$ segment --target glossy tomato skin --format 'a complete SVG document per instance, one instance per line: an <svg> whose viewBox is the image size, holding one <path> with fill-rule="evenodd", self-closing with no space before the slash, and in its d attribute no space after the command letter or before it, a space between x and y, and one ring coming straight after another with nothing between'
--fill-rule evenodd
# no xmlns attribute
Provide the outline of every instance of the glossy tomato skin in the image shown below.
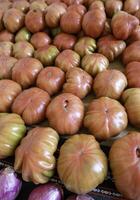
<svg viewBox="0 0 140 200"><path fill-rule="evenodd" d="M48 95L53 95L60 91L61 88L65 81L65 74L60 68L52 66L48 66L50 67L47 67L43 69L42 69L37 78L37 79L36 83L38 87L48 92L50 94Z"/></svg>
<svg viewBox="0 0 140 200"><path fill-rule="evenodd" d="M126 65L127 64L134 61L138 61L139 63L140 59L140 53L139 55L140 47L140 41L136 41L126 47L126 49L124 50L122 59L124 64Z"/></svg>
<svg viewBox="0 0 140 200"><path fill-rule="evenodd" d="M139 25L139 21L135 16L131 15L126 12L122 11L120 11L116 13L113 17L111 21L111 25L113 33L113 35L114 35L116 39L126 40L131 34L134 28Z"/></svg>
<svg viewBox="0 0 140 200"><path fill-rule="evenodd" d="M66 6L65 4L60 2L60 3L58 2L56 3L54 3L49 6L48 5L47 11L45 16L45 20L48 27L53 28L54 28L58 27L60 22L61 17L65 12L66 14Z"/></svg>
<svg viewBox="0 0 140 200"><path fill-rule="evenodd" d="M4 25L9 32L14 33L20 29L24 24L24 16L23 12L15 8L11 8L7 10L4 14L3 19Z"/></svg>
<svg viewBox="0 0 140 200"><path fill-rule="evenodd" d="M16 57L18 59L28 57L32 57L34 52L34 48L33 47L29 42L25 41L18 41L20 42L16 42L13 46L13 53L14 57Z"/></svg>
<svg viewBox="0 0 140 200"><path fill-rule="evenodd" d="M124 103L124 107L125 106L129 121L132 125L139 128L140 126L140 103L139 98L140 100L140 88L130 88L126 90L125 90L122 95L122 99Z"/></svg>
<svg viewBox="0 0 140 200"><path fill-rule="evenodd" d="M0 79L11 79L12 75L12 69L17 61L17 59L13 57L7 56L0 56Z"/></svg>
<svg viewBox="0 0 140 200"><path fill-rule="evenodd" d="M109 138L118 134L126 128L128 123L127 114L124 107L116 100L106 97L102 97L94 100L89 104L88 109L85 115L84 122L84 126L89 129L91 134L92 134L99 140L105 140Z"/></svg>
<svg viewBox="0 0 140 200"><path fill-rule="evenodd" d="M140 167L139 169L140 163L140 133L138 132L130 132L129 134L115 141L111 148L109 155L110 165L112 170L113 176L115 180L115 184L119 192L123 194L125 198L132 200L140 200L140 189L139 191L140 185Z"/></svg>
<svg viewBox="0 0 140 200"><path fill-rule="evenodd" d="M14 66L12 70L12 79L18 83L25 89L35 84L36 79L39 73L43 67L43 66L40 61L34 58L32 58L26 57L28 58L23 58L18 60Z"/></svg>
<svg viewBox="0 0 140 200"><path fill-rule="evenodd" d="M98 52L102 54L107 57L110 62L114 61L114 59L118 57L118 56L122 54L122 53L126 47L126 45L124 41L122 40L117 40L113 35L109 34L110 35L107 35L103 37L100 38L97 43Z"/></svg>
<svg viewBox="0 0 140 200"><path fill-rule="evenodd" d="M55 61L55 65L61 69L65 72L66 72L71 68L75 67L79 67L80 63L80 58L79 54L78 54L74 51L70 49L65 49L67 50L62 51L57 57Z"/></svg>
<svg viewBox="0 0 140 200"><path fill-rule="evenodd" d="M31 129L16 150L15 155L15 159L14 168L17 172L22 173L22 179L28 182L31 181L36 184L43 183L41 184L48 182L48 181L52 175L53 175L56 162L54 155L55 150L56 151L59 139L59 136L56 131L51 128L47 127L38 127Z"/></svg>
<svg viewBox="0 0 140 200"><path fill-rule="evenodd" d="M139 80L140 72L140 62L131 62L126 66L125 71L125 73L127 78L129 87L134 88L139 88L140 86L140 78Z"/></svg>
<svg viewBox="0 0 140 200"><path fill-rule="evenodd" d="M138 11L140 8L140 1L138 0L126 0L124 3L124 11L125 11L131 14L135 14L137 10Z"/></svg>
<svg viewBox="0 0 140 200"><path fill-rule="evenodd" d="M95 39L99 37L103 31L104 29L106 18L106 16L105 11L98 9L93 9L89 11L84 15L82 23L82 27L86 35L94 38ZM95 23L92 22L94 21Z"/></svg>
<svg viewBox="0 0 140 200"><path fill-rule="evenodd" d="M51 43L51 39L47 33L43 32L38 32L34 34L33 34L31 38L31 43L34 47L36 49L49 45Z"/></svg>
<svg viewBox="0 0 140 200"><path fill-rule="evenodd" d="M106 12L108 16L108 17L112 17L115 13L121 10L122 10L123 6L123 2L120 0L115 0L117 1L111 0L106 0L105 2L105 6Z"/></svg>
<svg viewBox="0 0 140 200"><path fill-rule="evenodd" d="M44 120L45 118L45 112L46 108L50 101L50 97L48 93L44 91L39 88L35 87L33 87L25 90L17 96L13 103L12 108L12 112L16 113L22 116L22 117L26 124L30 125L38 123Z"/></svg>
<svg viewBox="0 0 140 200"><path fill-rule="evenodd" d="M66 73L66 82L63 86L63 92L66 92L71 93L77 96L82 99L83 98L90 92L92 83L92 78L88 73L81 69L76 67L72 68Z"/></svg>
<svg viewBox="0 0 140 200"><path fill-rule="evenodd" d="M75 44L77 39L74 35L65 33L59 33L54 39L53 43L60 51L62 50L69 49L73 49L73 48Z"/></svg>
<svg viewBox="0 0 140 200"><path fill-rule="evenodd" d="M39 10L31 10L26 14L25 19L25 24L27 28L30 32L35 33L40 31L44 29L45 27L45 20L43 12L42 12Z"/></svg>
<svg viewBox="0 0 140 200"><path fill-rule="evenodd" d="M105 178L107 174L107 159L105 155L101 149L100 148L99 144L92 135L81 134L77 134L69 138L62 146L60 150L60 153L57 164L57 170L60 178L63 183L68 190L77 194L84 194L90 191L94 188L95 188L101 183L102 183Z"/></svg>
<svg viewBox="0 0 140 200"><path fill-rule="evenodd" d="M74 50L82 57L88 54L91 54L95 51L96 47L96 41L91 37L85 37L87 36L83 37L79 38L79 39L76 43L74 47Z"/></svg>
<svg viewBox="0 0 140 200"><path fill-rule="evenodd" d="M6 30L4 30L0 32L0 42L6 41L13 42L14 40L14 34L13 34Z"/></svg>
<svg viewBox="0 0 140 200"><path fill-rule="evenodd" d="M108 60L104 55L97 53L91 53L93 54L88 54L83 57L81 62L81 66L84 70L90 74L90 75L95 76L100 72L101 72L107 69L109 65L109 61Z"/></svg>
<svg viewBox="0 0 140 200"><path fill-rule="evenodd" d="M49 105L46 111L46 116L48 119L50 126L55 129L58 133L64 135L64 134L69 135L75 134L80 128L82 124L82 122L84 115L84 107L83 103L80 99L80 98L70 93L63 93L54 98Z"/></svg>
<svg viewBox="0 0 140 200"><path fill-rule="evenodd" d="M139 41L140 39L140 26L138 25L132 32L129 38L128 37L128 41L127 41L129 44L135 42L135 41Z"/></svg>
<svg viewBox="0 0 140 200"><path fill-rule="evenodd" d="M11 42L7 41L2 41L4 42L0 42L0 56L12 56L13 46L15 45Z"/></svg>
<svg viewBox="0 0 140 200"><path fill-rule="evenodd" d="M93 89L95 93L98 98L101 97L106 96L114 99L118 99L120 98L122 93L127 86L127 80L124 74L118 70L112 69L108 70L106 70L102 72L101 72L96 76L94 80Z"/></svg>
<svg viewBox="0 0 140 200"><path fill-rule="evenodd" d="M78 12L82 17L86 12L86 7L80 4L72 4L74 5L70 5L67 10L69 10L67 11L71 10Z"/></svg>
<svg viewBox="0 0 140 200"><path fill-rule="evenodd" d="M20 142L21 140L24 136L26 132L26 127L23 120L19 115L12 113L0 113L0 150L1 148L0 155L0 159L2 159L6 158L10 156L13 156L15 152L15 150L17 146Z"/></svg>
<svg viewBox="0 0 140 200"><path fill-rule="evenodd" d="M9 112L11 109L12 104L17 96L18 95L20 94L22 90L20 85L14 81L6 79L2 79L4 80L0 80L0 92L1 96L0 101L0 112Z"/></svg>

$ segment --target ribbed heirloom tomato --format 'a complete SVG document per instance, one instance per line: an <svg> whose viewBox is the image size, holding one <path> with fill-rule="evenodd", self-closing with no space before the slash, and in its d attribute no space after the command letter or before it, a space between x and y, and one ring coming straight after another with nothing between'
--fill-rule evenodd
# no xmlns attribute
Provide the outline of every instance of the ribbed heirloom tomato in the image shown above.
<svg viewBox="0 0 140 200"><path fill-rule="evenodd" d="M115 181L115 184L119 192L123 194L125 198L132 200L140 200L140 151L140 133L138 132L130 132L129 134L125 136L120 139L116 140L111 148L109 156L110 164Z"/></svg>

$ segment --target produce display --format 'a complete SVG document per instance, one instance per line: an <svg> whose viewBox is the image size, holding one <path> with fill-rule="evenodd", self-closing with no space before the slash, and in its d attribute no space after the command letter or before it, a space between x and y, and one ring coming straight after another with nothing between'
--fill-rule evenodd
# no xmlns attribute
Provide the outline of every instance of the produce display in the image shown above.
<svg viewBox="0 0 140 200"><path fill-rule="evenodd" d="M114 199L140 200L139 162L140 152L140 79L140 0L0 0L0 121L0 163L3 163L2 170L0 165L0 183L4 187L0 187L0 200L94 200L93 192L103 191L102 186L110 179L118 196L114 196ZM22 198L21 194L25 184L33 185L31 194L26 194L26 198ZM6 167L10 162L10 168Z"/></svg>

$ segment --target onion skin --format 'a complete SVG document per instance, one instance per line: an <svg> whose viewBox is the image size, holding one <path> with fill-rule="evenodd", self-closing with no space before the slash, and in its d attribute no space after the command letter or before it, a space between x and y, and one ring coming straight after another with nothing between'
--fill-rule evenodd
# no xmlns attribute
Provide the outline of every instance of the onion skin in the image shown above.
<svg viewBox="0 0 140 200"><path fill-rule="evenodd" d="M0 199L5 200L15 200L19 193L21 189L22 185L22 181L18 178L17 177L17 176L13 169L9 167L6 168L1 170L0 171L0 186L1 184L0 191Z"/></svg>
<svg viewBox="0 0 140 200"><path fill-rule="evenodd" d="M139 80L140 74L140 62L131 62L126 66L125 71L125 72L128 82L128 86L132 88L138 88L136 87L140 88L140 78Z"/></svg>
<svg viewBox="0 0 140 200"><path fill-rule="evenodd" d="M61 51L67 49L73 49L73 48L75 44L77 39L74 35L70 34L62 33L58 33L60 34L57 34L53 41L53 44Z"/></svg>
<svg viewBox="0 0 140 200"><path fill-rule="evenodd" d="M49 105L46 111L46 116L48 119L50 126L56 130L59 134L66 135L70 135L74 134L80 129L84 115L84 106L82 101L76 96L70 93L63 93L54 98Z"/></svg>
<svg viewBox="0 0 140 200"><path fill-rule="evenodd" d="M22 92L17 96L12 105L12 112L16 113L22 116L22 117L26 124L30 125L38 123L44 120L45 118L45 112L46 108L50 101L50 97L48 93L41 89L36 87L32 87L32 88L27 89Z"/></svg>
<svg viewBox="0 0 140 200"><path fill-rule="evenodd" d="M59 185L55 183L49 183L38 187L32 191L28 199L29 200L62 200L63 198L63 191L60 185Z"/></svg>
<svg viewBox="0 0 140 200"><path fill-rule="evenodd" d="M81 134L77 134L73 136L72 136L68 139L65 142L61 147L59 156L57 164L57 169L60 180L64 183L65 186L68 190L77 194L84 194L89 192L95 188L101 183L103 182L107 174L107 159L104 153L100 148L99 144L92 135Z"/></svg>
<svg viewBox="0 0 140 200"><path fill-rule="evenodd" d="M69 197L65 200L94 200L91 196L87 195L73 195Z"/></svg>
<svg viewBox="0 0 140 200"><path fill-rule="evenodd" d="M140 41L135 41L137 42L134 42L126 47L126 48L123 53L123 59L122 57L123 61L123 62L125 65L131 62L136 61L140 62L140 53L139 55L140 49Z"/></svg>
<svg viewBox="0 0 140 200"><path fill-rule="evenodd" d="M98 40L97 44L98 52L102 54L107 57L110 62L114 61L114 59L118 57L118 56L122 54L122 53L125 49L126 47L126 43L122 40L118 40L114 37L112 35L108 35L103 37L102 37Z"/></svg>
<svg viewBox="0 0 140 200"><path fill-rule="evenodd" d="M9 32L14 33L17 31L23 26L24 22L24 15L20 10L13 8L11 8L7 10L4 14L3 19L4 25Z"/></svg>
<svg viewBox="0 0 140 200"><path fill-rule="evenodd" d="M128 123L127 114L124 107L117 101L113 99L107 97L103 97L94 100L89 104L88 109L85 115L84 122L84 126L89 129L90 133L94 135L96 139L100 140L100 141L109 139L110 138L113 136L115 136L125 129L126 128Z"/></svg>
<svg viewBox="0 0 140 200"><path fill-rule="evenodd" d="M74 51L69 49L65 49L67 50L62 51L57 57L55 61L55 65L61 69L65 72L66 72L71 68L75 67L79 67L80 63L80 58L79 54L78 54Z"/></svg>
<svg viewBox="0 0 140 200"><path fill-rule="evenodd" d="M37 78L36 85L40 88L48 92L50 94L48 95L53 95L60 91L61 88L65 81L65 74L60 68L56 67L51 67L52 66L42 69Z"/></svg>
<svg viewBox="0 0 140 200"><path fill-rule="evenodd" d="M89 54L85 55L82 59L81 66L84 70L90 74L90 75L95 76L100 72L101 72L107 69L109 65L109 61L108 60L104 55L97 53L92 53L94 54Z"/></svg>
<svg viewBox="0 0 140 200"><path fill-rule="evenodd" d="M53 176L56 163L56 160L54 154L56 151L58 144L59 140L59 136L57 132L53 129L48 127L38 127L31 129L26 136L22 139L21 143L17 148L15 154L15 159L14 168L17 172L22 173L22 177L24 181L29 182L31 181L36 184L40 184L47 183L52 176Z"/></svg>
<svg viewBox="0 0 140 200"><path fill-rule="evenodd" d="M139 25L139 21L135 16L131 15L126 12L122 11L117 12L115 15L114 15L112 19L111 24L113 35L114 35L116 39L124 40L128 39L128 38L131 34L134 28Z"/></svg>
<svg viewBox="0 0 140 200"><path fill-rule="evenodd" d="M140 167L139 169L140 161L140 146L139 148L140 140L140 132L131 132L125 136L119 139L114 142L109 153L109 159L112 172L115 182L115 184L119 192L123 194L126 199L135 200L139 200L140 198L140 189L139 191L140 185Z"/></svg>
<svg viewBox="0 0 140 200"><path fill-rule="evenodd" d="M98 73L94 80L93 89L95 93L98 98L101 97L106 96L114 99L118 99L120 98L123 91L127 86L127 80L124 74L118 70L112 69L113 70L108 70Z"/></svg>

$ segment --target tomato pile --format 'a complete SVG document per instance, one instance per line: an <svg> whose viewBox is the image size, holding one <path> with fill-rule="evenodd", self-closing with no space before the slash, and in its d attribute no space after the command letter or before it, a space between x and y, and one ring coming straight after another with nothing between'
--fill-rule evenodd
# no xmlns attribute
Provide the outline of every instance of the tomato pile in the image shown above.
<svg viewBox="0 0 140 200"><path fill-rule="evenodd" d="M56 170L65 188L76 195L67 199L90 200L90 196L86 195L105 180L110 165L116 188L125 198L133 200L140 200L140 134L139 130L140 126L140 23L140 0L0 0L0 116L0 159L4 159L14 155L14 168L0 171L0 182L3 186L0 190L0 199L13 200L19 195L22 181L17 179L17 174L21 174L23 181L42 184L30 194L29 200L63 200L63 192L60 186L49 182ZM127 129L129 123L136 131L131 131L124 136L116 139L111 147L108 159L100 147L100 143L120 134ZM68 135L67 139L60 148L57 160L55 154L62 135ZM123 66L123 70L113 69L110 65L118 59ZM11 185L6 189L10 174L13 178L14 195L10 196ZM52 197L54 192L56 197Z"/></svg>

